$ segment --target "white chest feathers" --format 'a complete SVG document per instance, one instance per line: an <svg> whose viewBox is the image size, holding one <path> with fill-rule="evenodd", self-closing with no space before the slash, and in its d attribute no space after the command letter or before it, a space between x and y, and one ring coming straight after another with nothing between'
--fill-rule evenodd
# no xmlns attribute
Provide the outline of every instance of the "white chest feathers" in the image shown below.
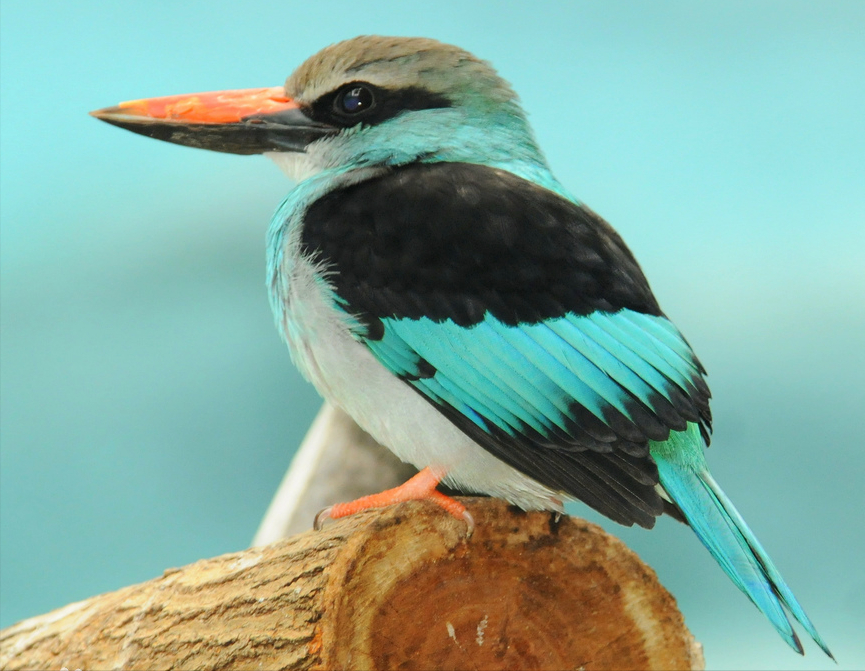
<svg viewBox="0 0 865 671"><path fill-rule="evenodd" d="M429 466L450 485L466 491L498 496L526 509L560 509L561 503L553 492L498 460L462 432L419 393L384 367L351 332L353 320L335 306L329 290L317 276L317 269L308 261L296 253L283 269L291 274L284 286L281 326L296 365L328 401L341 408L380 443L390 449L401 459L420 469Z"/></svg>

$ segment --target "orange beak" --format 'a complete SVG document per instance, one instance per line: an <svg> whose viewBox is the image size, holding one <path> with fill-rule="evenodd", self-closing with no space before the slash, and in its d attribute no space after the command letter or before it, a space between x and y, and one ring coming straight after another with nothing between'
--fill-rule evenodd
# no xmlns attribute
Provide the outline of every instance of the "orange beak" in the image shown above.
<svg viewBox="0 0 865 671"><path fill-rule="evenodd" d="M216 151L240 154L256 154L271 151L304 151L305 147L315 140L338 131L334 127L314 121L306 116L297 102L287 97L281 87L271 87L180 95L136 100L91 112L94 117L133 132L169 142Z"/></svg>

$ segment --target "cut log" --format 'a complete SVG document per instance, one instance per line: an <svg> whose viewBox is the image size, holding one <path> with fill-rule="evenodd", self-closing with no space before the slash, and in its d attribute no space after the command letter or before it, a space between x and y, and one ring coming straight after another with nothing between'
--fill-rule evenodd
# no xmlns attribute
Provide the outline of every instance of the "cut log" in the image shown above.
<svg viewBox="0 0 865 671"><path fill-rule="evenodd" d="M479 669L703 669L701 648L690 635L672 597L658 582L655 574L618 540L586 521L565 517L558 521L548 513L522 513L494 499L464 499L478 524L472 539L465 539L466 526L431 504L412 502L330 523L320 532L308 531L287 540L169 570L159 578L83 601L16 624L0 633L0 666L4 669L48 668L89 669Z"/></svg>

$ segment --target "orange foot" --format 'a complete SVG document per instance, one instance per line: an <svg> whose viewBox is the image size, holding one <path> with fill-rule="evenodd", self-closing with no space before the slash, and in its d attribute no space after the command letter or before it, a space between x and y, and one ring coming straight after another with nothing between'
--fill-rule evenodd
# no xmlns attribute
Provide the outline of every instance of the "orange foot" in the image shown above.
<svg viewBox="0 0 865 671"><path fill-rule="evenodd" d="M354 501L336 504L320 511L315 517L314 528L320 531L326 518L336 519L352 515L365 510L385 507L398 503L411 500L429 500L443 508L453 516L466 522L467 526L467 537L471 536L475 527L473 518L464 505L436 490L441 478L436 476L428 466L400 486L380 493L363 497Z"/></svg>

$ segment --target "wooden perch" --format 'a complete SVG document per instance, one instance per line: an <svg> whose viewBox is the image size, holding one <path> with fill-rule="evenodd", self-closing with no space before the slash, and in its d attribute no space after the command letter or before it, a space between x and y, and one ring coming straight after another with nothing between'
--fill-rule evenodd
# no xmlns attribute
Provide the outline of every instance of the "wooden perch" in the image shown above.
<svg viewBox="0 0 865 671"><path fill-rule="evenodd" d="M19 623L0 632L0 669L241 669L703 669L701 649L686 628L673 599L641 561L618 540L586 521L564 517L557 524L549 513L522 513L494 499L465 499L478 524L473 538L465 540L465 525L428 503L409 503L328 524L322 532L309 531L277 543L169 569L159 578L83 601Z"/></svg>

